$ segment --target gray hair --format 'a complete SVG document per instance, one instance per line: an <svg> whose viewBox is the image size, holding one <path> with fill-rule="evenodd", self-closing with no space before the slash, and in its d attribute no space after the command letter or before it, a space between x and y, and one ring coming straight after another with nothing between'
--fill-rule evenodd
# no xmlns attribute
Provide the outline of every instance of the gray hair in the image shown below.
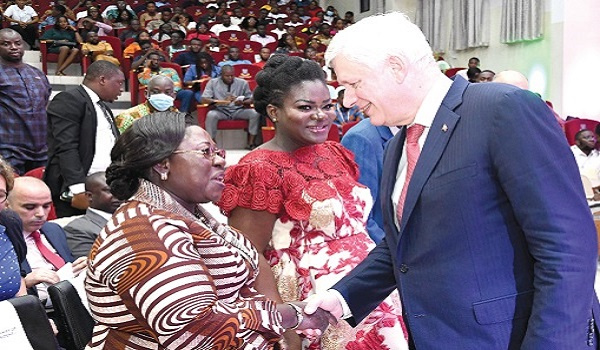
<svg viewBox="0 0 600 350"><path fill-rule="evenodd" d="M409 63L416 64L423 67L435 63L432 50L421 30L409 20L407 16L400 12L390 12L367 17L337 33L333 38L325 53L326 66L330 66L335 57L341 54L348 60L374 68L380 67L389 56L397 56L405 58Z"/></svg>

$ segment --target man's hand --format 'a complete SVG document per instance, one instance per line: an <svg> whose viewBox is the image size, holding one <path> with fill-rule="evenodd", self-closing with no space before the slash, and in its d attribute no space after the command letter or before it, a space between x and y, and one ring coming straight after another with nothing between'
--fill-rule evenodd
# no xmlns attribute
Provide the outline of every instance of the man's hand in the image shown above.
<svg viewBox="0 0 600 350"><path fill-rule="evenodd" d="M328 312L320 308L318 308L312 312L314 313L308 314L303 310L303 315L301 323L296 327L296 331L298 331L310 337L316 337L321 336L330 324L337 324L337 319L332 315ZM305 309L307 303L301 302L291 302L288 304L293 304L301 308L301 309Z"/></svg>
<svg viewBox="0 0 600 350"><path fill-rule="evenodd" d="M45 283L52 284L59 283L60 279L57 273L51 270L42 268L31 270L33 271L26 275L25 280L25 284L27 288L29 288L43 282Z"/></svg>
<svg viewBox="0 0 600 350"><path fill-rule="evenodd" d="M343 309L339 299L335 294L329 291L324 292L315 294L306 299L306 305L304 309L304 313L311 315L317 311L319 307L320 308L328 312L335 317L336 320L340 319L343 314Z"/></svg>
<svg viewBox="0 0 600 350"><path fill-rule="evenodd" d="M72 263L72 267L73 275L76 276L84 269L87 267L87 257L83 256L77 259Z"/></svg>
<svg viewBox="0 0 600 350"><path fill-rule="evenodd" d="M71 206L74 208L82 210L86 210L89 206L89 200L85 193L86 192L82 192L73 196L71 200Z"/></svg>

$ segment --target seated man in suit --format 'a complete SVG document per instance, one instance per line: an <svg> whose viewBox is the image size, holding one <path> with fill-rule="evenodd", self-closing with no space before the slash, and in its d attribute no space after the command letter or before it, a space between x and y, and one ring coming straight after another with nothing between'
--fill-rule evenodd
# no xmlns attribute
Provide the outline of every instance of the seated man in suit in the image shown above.
<svg viewBox="0 0 600 350"><path fill-rule="evenodd" d="M114 212L121 204L122 202L112 195L109 187L106 183L105 172L98 172L87 176L85 184L85 192L90 204L85 215L70 222L64 229L67 235L67 242L72 253L75 258L83 257L87 256L97 236Z"/></svg>
<svg viewBox="0 0 600 350"><path fill-rule="evenodd" d="M59 282L60 278L56 272L67 263L72 263L72 271L75 276L87 266L87 257L81 257L75 261L68 247L65 233L59 225L46 221L52 204L52 199L50 189L42 180L31 177L20 177L14 180L14 187L8 197L8 206L18 214L23 223L23 234L27 247L27 257L21 267L25 274L25 284L27 288L35 287L39 298L44 302L46 306L52 306L47 293L47 286Z"/></svg>

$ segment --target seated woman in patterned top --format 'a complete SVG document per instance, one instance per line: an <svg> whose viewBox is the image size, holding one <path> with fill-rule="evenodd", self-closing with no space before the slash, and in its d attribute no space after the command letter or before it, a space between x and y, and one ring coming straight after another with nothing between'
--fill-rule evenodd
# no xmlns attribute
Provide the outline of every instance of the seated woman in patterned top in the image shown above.
<svg viewBox="0 0 600 350"><path fill-rule="evenodd" d="M117 210L98 237L90 253L86 289L91 311L97 323L88 349L113 349L134 348L155 349L269 349L278 340L285 329L307 329L317 334L326 327L330 315L322 311L318 318L303 318L302 303L275 303L256 291L253 285L258 272L258 253L249 241L239 232L214 220L199 204L220 199L224 186L225 152L217 148L206 131L197 126L186 125L184 113L161 112L149 115L137 121L119 137L111 153L112 162L106 172L107 182L114 196L128 201Z"/></svg>

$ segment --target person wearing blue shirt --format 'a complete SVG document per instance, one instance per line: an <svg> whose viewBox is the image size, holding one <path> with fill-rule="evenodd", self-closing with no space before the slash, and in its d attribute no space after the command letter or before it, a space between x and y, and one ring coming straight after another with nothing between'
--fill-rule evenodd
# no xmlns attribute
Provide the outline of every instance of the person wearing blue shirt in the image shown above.
<svg viewBox="0 0 600 350"><path fill-rule="evenodd" d="M221 67L215 65L213 58L207 52L198 52L197 61L188 68L184 76L184 86L190 88L194 91L194 96L199 103L200 103L202 96L202 92L201 87L202 83L216 77L220 76L221 72Z"/></svg>

